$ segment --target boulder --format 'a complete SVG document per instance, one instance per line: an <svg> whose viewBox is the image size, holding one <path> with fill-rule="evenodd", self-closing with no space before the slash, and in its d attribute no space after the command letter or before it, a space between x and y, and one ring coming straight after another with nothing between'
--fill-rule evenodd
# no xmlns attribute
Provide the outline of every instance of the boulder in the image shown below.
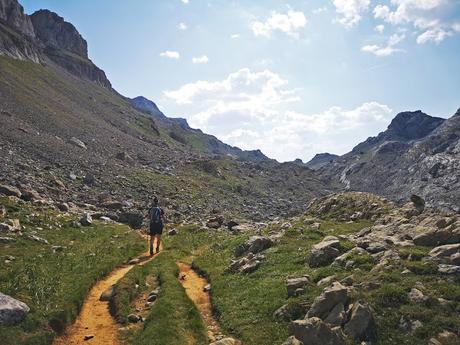
<svg viewBox="0 0 460 345"><path fill-rule="evenodd" d="M101 204L101 208L102 207L113 210L119 210L123 209L123 203L118 201L109 200Z"/></svg>
<svg viewBox="0 0 460 345"><path fill-rule="evenodd" d="M127 212L123 212L119 214L119 218L118 221L125 224L129 225L130 227L134 229L138 229L142 227L143 219L144 221L144 216L141 212L137 211L131 211Z"/></svg>
<svg viewBox="0 0 460 345"><path fill-rule="evenodd" d="M339 241L336 237L331 236L327 236L323 241L313 246L308 260L309 267L319 267L328 265L332 263L336 257L340 256L340 251L341 245Z"/></svg>
<svg viewBox="0 0 460 345"><path fill-rule="evenodd" d="M293 336L291 336L281 345L303 345L303 343L298 340L298 339Z"/></svg>
<svg viewBox="0 0 460 345"><path fill-rule="evenodd" d="M429 257L434 260L443 262L448 264L452 263L451 262L450 258L455 255L455 254L460 253L460 243L456 243L458 244L454 244L444 245L436 247L429 252Z"/></svg>
<svg viewBox="0 0 460 345"><path fill-rule="evenodd" d="M431 338L428 343L428 345L449 345L458 344L460 339L459 338L455 333L445 330L438 334L436 338Z"/></svg>
<svg viewBox="0 0 460 345"><path fill-rule="evenodd" d="M350 313L349 321L345 324L344 328L344 332L349 336L355 339L364 340L368 340L373 338L374 326L374 322L373 313L371 308L367 302L362 301L358 301L354 303Z"/></svg>
<svg viewBox="0 0 460 345"><path fill-rule="evenodd" d="M271 247L274 243L270 238L262 236L252 236L251 238L239 246L235 248L235 256L240 256L246 253L251 253L256 254Z"/></svg>
<svg viewBox="0 0 460 345"><path fill-rule="evenodd" d="M220 215L210 219L206 222L206 226L210 228L216 229L220 228L223 225L224 221L224 217Z"/></svg>
<svg viewBox="0 0 460 345"><path fill-rule="evenodd" d="M21 230L21 226L20 221L19 219L9 219L5 221L5 224L9 225L14 233Z"/></svg>
<svg viewBox="0 0 460 345"><path fill-rule="evenodd" d="M413 302L416 303L422 303L424 302L429 298L423 294L423 292L416 288L412 288L408 295L409 299Z"/></svg>
<svg viewBox="0 0 460 345"><path fill-rule="evenodd" d="M305 276L303 277L287 279L286 284L287 291L288 297L291 297L296 296L296 290L299 288L304 288L309 282L309 278Z"/></svg>
<svg viewBox="0 0 460 345"><path fill-rule="evenodd" d="M30 188L26 188L28 189L23 189L21 193L21 197L20 198L25 201L29 201L27 202L42 200L42 199L38 192Z"/></svg>
<svg viewBox="0 0 460 345"><path fill-rule="evenodd" d="M241 345L241 342L232 338L229 338L227 337L214 342L209 345Z"/></svg>
<svg viewBox="0 0 460 345"><path fill-rule="evenodd" d="M92 217L89 213L85 213L81 219L79 221L80 224L84 226L88 226L92 225L93 219L92 221Z"/></svg>
<svg viewBox="0 0 460 345"><path fill-rule="evenodd" d="M3 194L7 196L13 196L19 198L21 197L21 191L17 188L12 186L6 185L0 185L0 194Z"/></svg>
<svg viewBox="0 0 460 345"><path fill-rule="evenodd" d="M327 317L323 321L333 326L341 326L344 322L346 318L346 316L345 307L343 303L338 303L329 313Z"/></svg>
<svg viewBox="0 0 460 345"><path fill-rule="evenodd" d="M101 301L109 301L113 298L115 290L113 284L112 286L105 290L101 295L99 299Z"/></svg>
<svg viewBox="0 0 460 345"><path fill-rule="evenodd" d="M178 234L178 230L175 228L174 228L170 230L169 229L168 234L169 236L173 236Z"/></svg>
<svg viewBox="0 0 460 345"><path fill-rule="evenodd" d="M10 296L0 293L0 326L12 326L22 321L26 316L30 309L26 304L18 300L17 300Z"/></svg>
<svg viewBox="0 0 460 345"><path fill-rule="evenodd" d="M56 205L59 210L63 212L68 212L70 210L70 206L66 203L65 202L61 202Z"/></svg>
<svg viewBox="0 0 460 345"><path fill-rule="evenodd" d="M349 296L348 288L344 286L338 282L334 282L332 286L325 289L322 294L315 299L311 307L307 313L306 317L309 318L314 317L318 317L322 319L325 319L336 305L340 303L344 305L348 302Z"/></svg>
<svg viewBox="0 0 460 345"><path fill-rule="evenodd" d="M344 266L350 257L356 254L357 255L361 255L366 254L366 250L360 247L355 247L353 248L347 252L335 258L333 264L335 265Z"/></svg>
<svg viewBox="0 0 460 345"><path fill-rule="evenodd" d="M442 245L460 243L460 228L454 229L449 229L445 228L439 229L435 229L433 228L414 237L413 240L414 244L420 246L437 246Z"/></svg>
<svg viewBox="0 0 460 345"><path fill-rule="evenodd" d="M84 143L80 140L75 137L72 137L70 140L70 142L76 146L86 150L87 148L85 144L86 143Z"/></svg>
<svg viewBox="0 0 460 345"><path fill-rule="evenodd" d="M289 334L293 336L304 344L313 345L345 345L345 340L341 333L339 328L333 329L319 318L315 317L304 320L297 320L290 323L289 330Z"/></svg>
<svg viewBox="0 0 460 345"><path fill-rule="evenodd" d="M460 273L460 266L455 265L441 264L439 265L438 266L438 272L442 274L453 275L459 275Z"/></svg>

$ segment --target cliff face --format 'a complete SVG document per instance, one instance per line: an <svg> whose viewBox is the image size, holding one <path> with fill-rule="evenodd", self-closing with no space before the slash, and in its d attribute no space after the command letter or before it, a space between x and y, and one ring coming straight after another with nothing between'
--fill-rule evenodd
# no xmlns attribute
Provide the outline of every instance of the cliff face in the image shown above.
<svg viewBox="0 0 460 345"><path fill-rule="evenodd" d="M22 6L15 0L0 0L0 55L5 55L16 59L27 60L37 63L42 63L50 60L65 69L72 74L78 77L91 80L104 87L111 89L111 85L103 70L99 69L88 57L88 48L87 43L74 26L55 13L48 10L40 10L29 16L25 14Z"/></svg>
<svg viewBox="0 0 460 345"><path fill-rule="evenodd" d="M22 6L15 0L0 0L0 19L4 21L7 25L13 28L19 32L27 36L31 37L35 37L34 27L33 26L29 16L26 15Z"/></svg>
<svg viewBox="0 0 460 345"><path fill-rule="evenodd" d="M392 121L386 131L359 144L350 152L325 165L320 170L321 175L329 179L338 179L346 189L360 191L371 192L386 196L397 201L406 200L413 193L417 194L426 199L428 205L442 208L451 211L460 212L460 136L460 119L459 112L447 120L442 118L432 117L420 111L399 113Z"/></svg>
<svg viewBox="0 0 460 345"><path fill-rule="evenodd" d="M0 55L5 55L16 59L25 60L30 60L36 63L42 62L40 50L36 43L34 29L30 18L25 14L22 6L15 0L0 0Z"/></svg>

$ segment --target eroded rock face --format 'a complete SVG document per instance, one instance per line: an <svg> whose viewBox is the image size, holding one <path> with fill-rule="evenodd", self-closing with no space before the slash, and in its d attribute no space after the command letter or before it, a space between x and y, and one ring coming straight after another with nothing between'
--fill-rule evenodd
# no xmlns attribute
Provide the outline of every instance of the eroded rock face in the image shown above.
<svg viewBox="0 0 460 345"><path fill-rule="evenodd" d="M0 0L0 18L7 23L7 24L23 34L30 37L35 37L34 28L30 19L24 12L23 7L19 4L17 0Z"/></svg>
<svg viewBox="0 0 460 345"><path fill-rule="evenodd" d="M297 320L292 322L289 327L289 333L304 344L315 345L345 345L345 342L339 328L334 329L319 318L314 317L304 320Z"/></svg>
<svg viewBox="0 0 460 345"><path fill-rule="evenodd" d="M72 24L67 22L55 13L48 10L39 10L30 16L37 37L46 45L52 47L60 49L64 49L86 59L88 58L87 43Z"/></svg>
<svg viewBox="0 0 460 345"><path fill-rule="evenodd" d="M26 304L7 295L0 293L0 326L11 326L16 324L22 321L26 316L30 309Z"/></svg>

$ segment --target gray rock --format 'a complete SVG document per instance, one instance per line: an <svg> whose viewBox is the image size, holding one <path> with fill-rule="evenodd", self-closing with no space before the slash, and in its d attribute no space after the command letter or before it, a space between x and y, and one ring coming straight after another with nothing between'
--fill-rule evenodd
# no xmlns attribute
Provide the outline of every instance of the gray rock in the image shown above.
<svg viewBox="0 0 460 345"><path fill-rule="evenodd" d="M241 345L241 341L240 343L238 340L231 338L229 338L227 337L214 342L209 345Z"/></svg>
<svg viewBox="0 0 460 345"><path fill-rule="evenodd" d="M460 274L460 266L455 265L441 264L439 265L438 266L438 272L444 274L451 275L455 274L456 275Z"/></svg>
<svg viewBox="0 0 460 345"><path fill-rule="evenodd" d="M291 336L281 345L303 345L303 343L298 340L298 339L293 336Z"/></svg>
<svg viewBox="0 0 460 345"><path fill-rule="evenodd" d="M444 245L436 247L429 252L429 254L430 258L439 261L449 264L451 263L450 261L450 257L460 252L460 243L456 244L454 244Z"/></svg>
<svg viewBox="0 0 460 345"><path fill-rule="evenodd" d="M416 288L412 288L408 295L410 300L415 303L422 303L424 302L429 298L423 294L423 292Z"/></svg>
<svg viewBox="0 0 460 345"><path fill-rule="evenodd" d="M89 213L85 213L81 219L79 221L80 224L84 226L88 226L92 225L93 219L92 221L92 217Z"/></svg>
<svg viewBox="0 0 460 345"><path fill-rule="evenodd" d="M113 284L112 286L105 290L101 295L99 299L101 301L109 301L113 298L115 291Z"/></svg>
<svg viewBox="0 0 460 345"><path fill-rule="evenodd" d="M240 256L246 253L251 253L255 254L260 252L269 248L274 244L272 240L270 238L262 236L252 236L251 238L244 243L239 246L235 249L235 256Z"/></svg>
<svg viewBox="0 0 460 345"><path fill-rule="evenodd" d="M73 136L70 140L70 142L76 146L86 150L87 148L85 144L80 140L74 137Z"/></svg>
<svg viewBox="0 0 460 345"><path fill-rule="evenodd" d="M322 294L315 299L310 309L307 313L306 317L309 318L314 317L318 317L322 319L326 318L335 306L340 303L344 305L348 302L349 296L348 288L344 286L338 282L334 282L332 286L325 289Z"/></svg>
<svg viewBox="0 0 460 345"><path fill-rule="evenodd" d="M0 293L0 326L12 326L22 321L26 316L30 309L26 304L18 300L17 300L10 296Z"/></svg>
<svg viewBox="0 0 460 345"><path fill-rule="evenodd" d="M328 265L332 263L337 256L341 255L339 250L341 247L340 243L338 239L334 237L326 237L323 241L313 246L308 261L309 267L319 267Z"/></svg>
<svg viewBox="0 0 460 345"><path fill-rule="evenodd" d="M338 303L329 313L329 315L323 321L333 326L341 326L344 322L346 318L346 316L345 307L343 303Z"/></svg>
<svg viewBox="0 0 460 345"><path fill-rule="evenodd" d="M26 235L26 238L30 239L30 240L44 244L49 244L49 242L45 239L36 235L31 234L27 234L29 235Z"/></svg>
<svg viewBox="0 0 460 345"><path fill-rule="evenodd" d="M17 188L12 186L6 185L0 185L0 194L3 194L7 196L13 196L19 198L21 197L21 191Z"/></svg>
<svg viewBox="0 0 460 345"><path fill-rule="evenodd" d="M345 345L345 341L341 333L339 328L333 329L319 318L315 317L304 320L297 320L290 323L289 330L289 334L293 336L304 344L313 345Z"/></svg>
<svg viewBox="0 0 460 345"><path fill-rule="evenodd" d="M353 338L363 340L367 340L372 337L374 322L373 313L371 308L367 302L362 301L358 301L353 304L349 321L345 324L344 328L344 332L349 336Z"/></svg>
<svg viewBox="0 0 460 345"><path fill-rule="evenodd" d="M442 245L460 243L460 228L454 229L448 229L444 228L442 229L431 229L414 237L413 240L414 244L420 246L437 246Z"/></svg>
<svg viewBox="0 0 460 345"><path fill-rule="evenodd" d="M133 314L129 314L127 317L129 322L132 323L136 323L140 321L141 321L141 317L137 316L139 315Z"/></svg>
<svg viewBox="0 0 460 345"><path fill-rule="evenodd" d="M296 290L299 288L304 288L309 282L309 278L304 276L304 277L295 278L287 279L286 284L287 291L288 297L296 296Z"/></svg>

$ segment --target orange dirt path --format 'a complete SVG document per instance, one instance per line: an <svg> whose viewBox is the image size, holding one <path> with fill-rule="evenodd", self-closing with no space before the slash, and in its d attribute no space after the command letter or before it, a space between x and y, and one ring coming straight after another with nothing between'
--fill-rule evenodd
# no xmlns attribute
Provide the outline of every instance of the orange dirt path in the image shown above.
<svg viewBox="0 0 460 345"><path fill-rule="evenodd" d="M100 295L111 286L115 284L129 272L135 265L127 265L117 268L104 278L98 281L90 290L85 300L79 315L74 324L68 327L63 335L55 338L53 345L76 345L80 344L101 345L119 345L119 326L109 313L108 302L103 301L99 301ZM137 265L142 265L150 261L158 255L151 257L147 254L144 254L139 257L140 261ZM85 341L84 338L88 335L93 335L94 337Z"/></svg>
<svg viewBox="0 0 460 345"><path fill-rule="evenodd" d="M180 270L180 276L183 277L180 281L186 292L188 297L192 300L199 310L208 332L208 336L211 342L216 340L216 336L220 334L220 328L217 321L215 319L212 314L212 306L209 293L204 291L204 287L209 284L206 279L200 276L194 271L190 265L182 262L176 262Z"/></svg>

